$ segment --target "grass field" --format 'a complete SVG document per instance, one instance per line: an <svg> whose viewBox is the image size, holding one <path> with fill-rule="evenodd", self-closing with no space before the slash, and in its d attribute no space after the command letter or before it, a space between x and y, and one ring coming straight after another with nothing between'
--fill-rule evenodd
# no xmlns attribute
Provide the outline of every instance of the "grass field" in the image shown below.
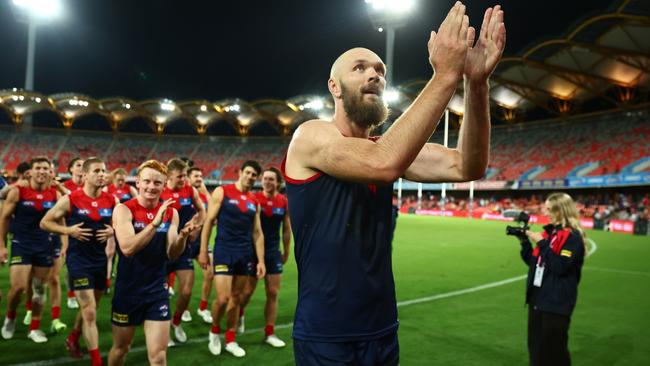
<svg viewBox="0 0 650 366"><path fill-rule="evenodd" d="M403 215L399 218L394 246L394 271L399 304L401 365L526 365L526 309L524 305L524 275L527 269L519 257L518 241L504 235L505 223L449 218L420 217ZM586 261L570 332L570 348L574 365L649 365L650 359L650 238L596 231L589 231L590 249L593 253ZM297 294L295 263L291 262L285 267L277 334L289 344L282 350L272 349L262 343L264 293L260 286L246 312L247 333L238 337L238 342L248 353L244 359L236 359L227 353L215 358L207 350L207 337L209 326L200 322L195 312L200 296L198 282L190 305L194 321L183 325L189 337L188 343L168 350L169 365L187 365L196 362L216 362L223 365L292 365L291 323ZM28 364L88 364L88 359L76 363L69 359L63 345L64 335L51 335L48 343L37 346L26 338L26 327L18 322L15 338L10 341L0 340L0 365ZM110 325L110 298L102 299L98 317L101 351L106 353L111 346ZM147 365L143 336L140 328L126 362L130 365ZM0 286L6 295L8 284L8 269L4 266L0 271ZM71 325L74 313L63 305L61 319ZM41 328L49 328L49 307ZM7 300L3 297L0 314L4 315ZM18 316L21 321L25 309L21 305Z"/></svg>

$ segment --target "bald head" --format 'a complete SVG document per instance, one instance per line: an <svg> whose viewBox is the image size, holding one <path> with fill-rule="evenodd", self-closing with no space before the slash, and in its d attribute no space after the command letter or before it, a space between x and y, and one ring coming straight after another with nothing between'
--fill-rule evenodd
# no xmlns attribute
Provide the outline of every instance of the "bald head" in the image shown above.
<svg viewBox="0 0 650 366"><path fill-rule="evenodd" d="M336 59L331 68L330 75L330 79L340 80L342 74L353 69L355 62L361 61L373 64L381 63L385 69L385 67L380 57L375 53L368 49L359 47L357 48L353 48L343 53Z"/></svg>

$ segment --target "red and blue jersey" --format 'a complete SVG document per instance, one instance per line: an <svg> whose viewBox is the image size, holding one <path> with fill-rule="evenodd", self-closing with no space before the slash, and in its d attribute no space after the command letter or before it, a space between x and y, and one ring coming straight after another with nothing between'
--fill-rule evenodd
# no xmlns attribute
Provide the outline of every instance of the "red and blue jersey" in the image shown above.
<svg viewBox="0 0 650 366"><path fill-rule="evenodd" d="M57 200L57 195L56 188L52 187L47 188L42 191L36 190L30 187L24 187L18 186L19 192L19 200L16 206L13 219L11 223L11 229L13 232L13 240L19 242L29 242L44 246L51 246L50 233L40 229L40 222L46 212L54 206Z"/></svg>
<svg viewBox="0 0 650 366"><path fill-rule="evenodd" d="M126 257L118 245L117 250L119 257L115 290L115 296L146 299L147 301L161 299L167 299L169 295L166 288L167 241L167 236L173 217L173 210L168 208L161 223L150 242L141 250L130 257ZM123 204L130 210L132 217L132 224L136 234L140 232L152 222L161 204L160 202L152 209L145 208L138 203L136 197Z"/></svg>
<svg viewBox="0 0 650 366"><path fill-rule="evenodd" d="M69 179L63 183L63 186L71 192L75 192L75 191L83 189L83 182L82 182L79 184L74 183L73 179Z"/></svg>
<svg viewBox="0 0 650 366"><path fill-rule="evenodd" d="M117 198L120 202L120 203L124 203L132 198L131 193L130 186L125 184L122 188L118 188L113 184L111 184L107 186L107 192Z"/></svg>
<svg viewBox="0 0 650 366"><path fill-rule="evenodd" d="M217 218L217 234L215 239L214 250L215 253L231 253L252 255L254 253L253 248L253 239L252 235L257 211L258 202L253 193L249 192L243 193L236 188L235 184L223 185L224 195Z"/></svg>
<svg viewBox="0 0 650 366"><path fill-rule="evenodd" d="M265 193L261 191L254 194L260 205L261 212L260 214L261 224L264 236L265 246L265 254L279 251L280 237L280 229L286 215L288 203L287 198L283 195L278 193L273 197L266 197Z"/></svg>
<svg viewBox="0 0 650 366"><path fill-rule="evenodd" d="M318 173L307 180L296 180L286 176L290 217L295 240L295 255L298 271L298 298L293 333L294 339L321 342L337 342L360 341L377 339L397 331L398 323L394 281L392 271L391 244L392 228L392 185L380 186L344 181L322 173Z"/></svg>
<svg viewBox="0 0 650 366"><path fill-rule="evenodd" d="M164 201L172 198L175 202L170 206L177 210L179 217L179 230L181 230L188 221L190 221L196 212L193 203L193 197L194 188L187 182L181 189L171 189L166 186L161 195L161 200Z"/></svg>
<svg viewBox="0 0 650 366"><path fill-rule="evenodd" d="M105 192L101 192L100 196L96 198L89 197L83 189L73 192L69 195L70 209L66 222L69 227L83 222L82 228L93 229L93 235L89 241L81 242L73 237L69 236L69 246L67 254L66 262L68 266L91 267L101 267L106 265L107 259L105 252L106 242L99 242L96 238L96 231L105 229L105 225L110 225L112 221L112 216L115 205L115 199L113 195Z"/></svg>

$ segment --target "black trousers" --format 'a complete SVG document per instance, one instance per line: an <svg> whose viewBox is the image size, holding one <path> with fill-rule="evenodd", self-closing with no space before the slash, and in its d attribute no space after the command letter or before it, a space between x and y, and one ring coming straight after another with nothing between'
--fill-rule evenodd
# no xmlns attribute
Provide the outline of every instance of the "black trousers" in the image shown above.
<svg viewBox="0 0 650 366"><path fill-rule="evenodd" d="M528 345L530 366L571 366L571 361L568 346L568 334L570 322L570 317L536 310L529 304L528 325Z"/></svg>

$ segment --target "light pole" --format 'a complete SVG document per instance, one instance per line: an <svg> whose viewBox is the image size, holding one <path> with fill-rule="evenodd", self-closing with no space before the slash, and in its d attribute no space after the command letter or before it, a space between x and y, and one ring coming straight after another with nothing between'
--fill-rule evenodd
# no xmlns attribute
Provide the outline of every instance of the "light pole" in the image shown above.
<svg viewBox="0 0 650 366"><path fill-rule="evenodd" d="M386 54L385 58L386 64L386 92L383 99L388 103L391 103L386 99L389 95L397 99L397 91L391 92L390 88L393 82L394 56L395 33L396 29L406 25L406 16L415 6L415 0L365 0L369 16L373 24L374 29L380 32L386 32ZM398 183L398 198L397 196L398 205L401 209L402 197L402 178L399 178Z"/></svg>
<svg viewBox="0 0 650 366"><path fill-rule="evenodd" d="M386 54L385 58L387 67L386 76L386 84L388 88L393 82L395 30L406 25L406 16L415 6L415 0L365 0L367 7L368 13L375 29L380 32L386 32Z"/></svg>
<svg viewBox="0 0 650 366"><path fill-rule="evenodd" d="M61 0L13 0L13 8L17 21L28 24L28 32L27 55L25 77L25 90L33 91L34 87L34 73L37 27L45 22L61 17L63 12L63 8Z"/></svg>

